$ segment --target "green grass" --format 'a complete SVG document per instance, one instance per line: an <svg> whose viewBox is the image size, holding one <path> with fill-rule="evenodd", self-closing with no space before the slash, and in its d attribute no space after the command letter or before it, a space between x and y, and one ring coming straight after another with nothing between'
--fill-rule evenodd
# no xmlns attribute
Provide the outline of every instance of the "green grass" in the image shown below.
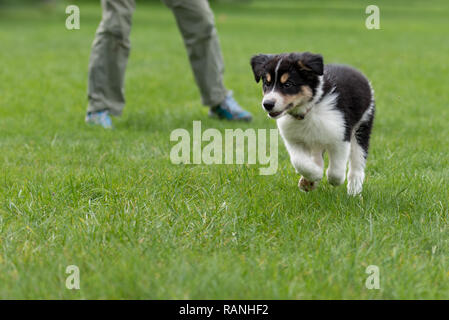
<svg viewBox="0 0 449 320"><path fill-rule="evenodd" d="M251 124L222 122L209 119L195 87L181 39L170 11L159 4L137 6L132 35L133 48L126 79L127 104L123 117L114 120L115 130L107 131L85 126L87 66L91 43L101 14L97 4L81 4L81 31L66 31L64 5L51 8L0 8L0 256L0 298L96 299L101 298L190 299L330 299L449 298L449 140L449 72L448 55L449 5L446 0L426 2L411 1L377 1L381 9L381 31L365 29L365 8L370 1L261 1L213 5L226 64L226 83L240 102L256 116ZM363 198L349 198L344 187L332 188L325 181L310 195L298 192L297 179L281 140L279 151L279 170L275 176L259 176L257 165L172 165L169 158L171 131L176 128L192 128L192 120L201 120L203 128L276 128L260 108L261 92L250 71L249 56L261 52L320 51L328 62L344 62L363 70L375 87L378 106ZM65 289L65 266L76 264L81 270L81 290ZM366 267L373 264L380 267L381 290L365 289Z"/></svg>

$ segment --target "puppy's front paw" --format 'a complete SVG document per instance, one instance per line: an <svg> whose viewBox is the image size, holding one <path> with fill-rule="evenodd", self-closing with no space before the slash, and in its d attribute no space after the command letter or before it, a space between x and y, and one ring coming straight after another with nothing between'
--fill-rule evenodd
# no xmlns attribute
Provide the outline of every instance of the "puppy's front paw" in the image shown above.
<svg viewBox="0 0 449 320"><path fill-rule="evenodd" d="M298 184L299 189L304 192L308 192L314 190L317 186L319 182L317 181L313 182L308 180L303 177L301 177Z"/></svg>

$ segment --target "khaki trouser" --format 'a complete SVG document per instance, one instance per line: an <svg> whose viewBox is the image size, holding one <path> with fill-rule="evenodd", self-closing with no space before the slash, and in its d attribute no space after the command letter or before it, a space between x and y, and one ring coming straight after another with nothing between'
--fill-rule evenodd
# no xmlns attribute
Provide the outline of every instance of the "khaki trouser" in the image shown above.
<svg viewBox="0 0 449 320"><path fill-rule="evenodd" d="M107 110L113 115L120 115L125 105L124 88L124 77L130 49L129 35L131 30L132 16L135 9L135 0L102 0L103 15L94 40L89 64L88 103L88 112ZM223 83L223 60L214 21L214 17L207 0L162 0L173 12L185 44L192 69L201 94L203 104L209 106L215 106L223 101L227 93Z"/></svg>

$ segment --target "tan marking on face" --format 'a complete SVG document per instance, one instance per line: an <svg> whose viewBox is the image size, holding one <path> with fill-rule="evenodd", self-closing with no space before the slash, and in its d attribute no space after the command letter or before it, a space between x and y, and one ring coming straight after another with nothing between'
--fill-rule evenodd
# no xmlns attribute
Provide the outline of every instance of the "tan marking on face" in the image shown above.
<svg viewBox="0 0 449 320"><path fill-rule="evenodd" d="M292 95L287 95L284 97L284 101L285 105L293 104L294 106L298 106L304 103L309 101L313 98L313 94L312 89L308 86L302 86L300 92L296 94Z"/></svg>
<svg viewBox="0 0 449 320"><path fill-rule="evenodd" d="M266 75L266 80L267 82L271 82L271 76L268 72Z"/></svg>
<svg viewBox="0 0 449 320"><path fill-rule="evenodd" d="M302 70L303 69L309 71L313 70L309 68L310 67L305 66L301 60L298 60L298 64Z"/></svg>
<svg viewBox="0 0 449 320"><path fill-rule="evenodd" d="M285 73L281 76L280 81L283 85L286 81L287 81L289 77L289 73Z"/></svg>
<svg viewBox="0 0 449 320"><path fill-rule="evenodd" d="M313 95L313 93L312 89L308 86L302 86L301 91L303 93L304 97L306 97L308 99L312 99Z"/></svg>

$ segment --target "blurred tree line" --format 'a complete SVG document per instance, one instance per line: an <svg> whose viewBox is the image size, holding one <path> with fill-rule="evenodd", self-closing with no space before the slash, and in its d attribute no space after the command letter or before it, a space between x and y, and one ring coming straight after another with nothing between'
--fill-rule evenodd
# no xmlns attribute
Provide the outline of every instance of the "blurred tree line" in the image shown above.
<svg viewBox="0 0 449 320"><path fill-rule="evenodd" d="M24 4L30 5L31 4L37 4L35 5L42 4L62 3L73 4L91 2L100 2L100 0L0 0L0 5L5 4L17 5ZM251 0L207 0L210 2L246 2ZM162 0L135 0L138 2L136 3L155 2L159 2Z"/></svg>

